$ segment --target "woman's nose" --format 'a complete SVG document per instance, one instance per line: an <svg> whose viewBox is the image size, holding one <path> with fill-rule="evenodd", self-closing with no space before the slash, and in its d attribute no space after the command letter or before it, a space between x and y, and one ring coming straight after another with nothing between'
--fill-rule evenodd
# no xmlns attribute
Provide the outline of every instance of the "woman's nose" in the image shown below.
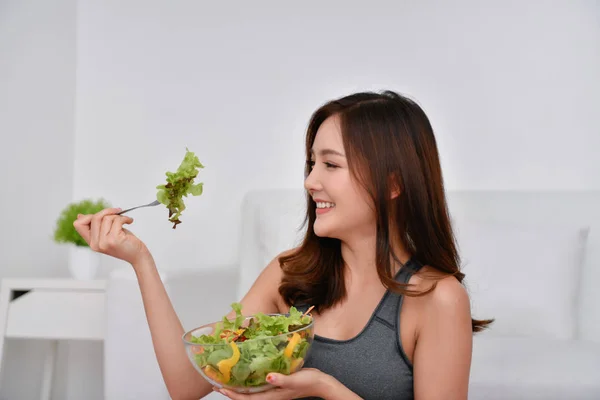
<svg viewBox="0 0 600 400"><path fill-rule="evenodd" d="M316 172L314 168L313 169L306 178L304 182L304 186L307 191L311 194L312 194L321 190L322 186Z"/></svg>

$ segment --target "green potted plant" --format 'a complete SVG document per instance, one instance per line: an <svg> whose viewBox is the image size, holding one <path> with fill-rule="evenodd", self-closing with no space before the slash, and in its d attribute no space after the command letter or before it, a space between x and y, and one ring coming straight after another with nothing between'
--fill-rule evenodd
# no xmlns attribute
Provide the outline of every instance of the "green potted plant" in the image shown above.
<svg viewBox="0 0 600 400"><path fill-rule="evenodd" d="M80 201L68 204L62 211L56 222L54 233L54 242L61 244L66 244L70 246L69 263L69 269L73 277L77 279L94 279L100 262L100 254L91 250L88 245L75 229L73 224L76 219L78 214L94 214L106 208L111 207L109 203L103 199L94 200L90 199L85 199Z"/></svg>

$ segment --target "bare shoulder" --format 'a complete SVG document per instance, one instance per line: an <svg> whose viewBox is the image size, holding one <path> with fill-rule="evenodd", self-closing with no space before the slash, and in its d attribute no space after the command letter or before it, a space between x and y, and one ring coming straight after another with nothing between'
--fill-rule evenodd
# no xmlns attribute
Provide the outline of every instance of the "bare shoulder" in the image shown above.
<svg viewBox="0 0 600 400"><path fill-rule="evenodd" d="M245 315L253 314L258 312L267 313L276 313L280 311L283 301L278 290L283 274L279 260L280 257L291 254L296 249L291 249L281 253L272 259L263 269L247 293L241 301L243 307L243 311Z"/></svg>
<svg viewBox="0 0 600 400"><path fill-rule="evenodd" d="M472 348L472 324L470 310L470 302L467 291L461 283L453 276L448 275L426 266L414 276L421 289L431 289L435 283L433 290L419 298L422 307L416 319L415 330L415 341L413 357L414 371L414 390L415 398L426 398L463 399L467 398Z"/></svg>
<svg viewBox="0 0 600 400"><path fill-rule="evenodd" d="M298 248L294 248L281 252L272 262L273 266L271 267L277 269L277 278L276 283L274 283L276 290L276 298L277 312L281 313L285 313L289 312L289 307L282 297L279 292L279 287L281 283L284 276L284 272L280 264L279 260L281 257L285 257L295 253Z"/></svg>
<svg viewBox="0 0 600 400"><path fill-rule="evenodd" d="M261 275L265 275L270 278L275 279L279 283L283 274L279 259L283 257L287 256L293 253L297 249L290 249L284 251L280 253L272 259L262 271Z"/></svg>
<svg viewBox="0 0 600 400"><path fill-rule="evenodd" d="M285 257L290 255L294 253L296 249L290 249L282 252L275 256L265 268L263 273L269 276L273 281L275 283L279 284L283 275L283 271L281 267L280 261L279 261L281 257Z"/></svg>
<svg viewBox="0 0 600 400"><path fill-rule="evenodd" d="M424 266L420 271L411 277L410 283L415 285L415 290L422 291L428 290L435 286L433 290L421 299L422 306L426 307L428 311L436 314L441 313L445 315L451 314L454 315L461 315L470 317L470 300L467 292L464 286L453 276L449 276L429 266Z"/></svg>

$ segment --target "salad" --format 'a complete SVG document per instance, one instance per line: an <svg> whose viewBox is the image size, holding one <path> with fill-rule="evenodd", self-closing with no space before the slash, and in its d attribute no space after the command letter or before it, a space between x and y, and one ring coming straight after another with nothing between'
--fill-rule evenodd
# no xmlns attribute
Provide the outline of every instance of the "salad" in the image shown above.
<svg viewBox="0 0 600 400"><path fill-rule="evenodd" d="M195 154L186 148L186 155L175 173L166 171L167 183L155 187L159 190L157 194L157 200L168 207L169 213L169 221L173 223L173 230L181 222L179 218L186 207L183 201L183 196L190 194L197 197L203 193L203 183L194 184L194 180L197 176L200 168L204 168Z"/></svg>
<svg viewBox="0 0 600 400"><path fill-rule="evenodd" d="M232 303L232 308L236 314L235 319L230 320L225 316L222 321L217 322L213 334L192 337L190 342L207 346L197 346L195 357L196 364L210 379L230 386L247 387L265 385L267 373L275 372L287 375L297 370L302 366L312 339L312 317L302 313L292 306L288 315L267 315L259 313L251 317L244 317L241 312L241 303ZM249 320L245 327L241 325Z"/></svg>

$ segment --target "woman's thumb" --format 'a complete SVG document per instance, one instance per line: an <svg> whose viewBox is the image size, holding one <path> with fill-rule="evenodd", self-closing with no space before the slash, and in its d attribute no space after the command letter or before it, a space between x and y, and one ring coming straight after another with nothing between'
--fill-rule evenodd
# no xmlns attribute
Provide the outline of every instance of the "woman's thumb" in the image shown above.
<svg viewBox="0 0 600 400"><path fill-rule="evenodd" d="M273 385L279 386L280 387L285 386L288 376L282 374L276 373L269 373L266 378L267 382L268 382Z"/></svg>

